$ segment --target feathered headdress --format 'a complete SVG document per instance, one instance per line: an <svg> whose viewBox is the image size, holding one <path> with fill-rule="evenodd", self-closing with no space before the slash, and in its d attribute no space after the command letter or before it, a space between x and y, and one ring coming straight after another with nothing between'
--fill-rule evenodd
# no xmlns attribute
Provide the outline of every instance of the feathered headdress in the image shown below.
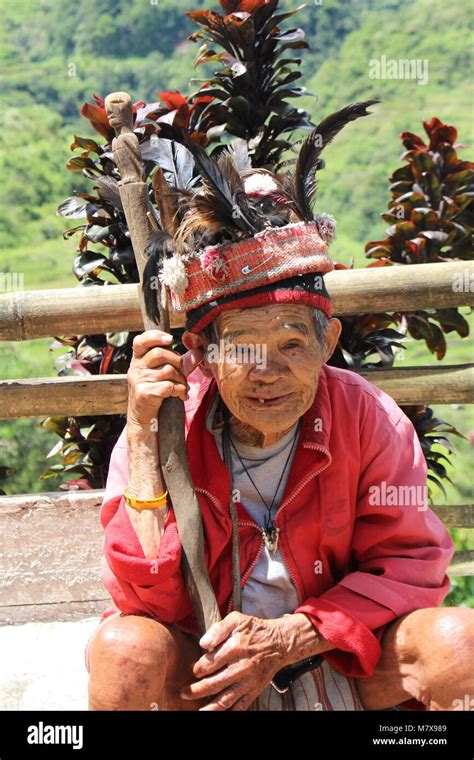
<svg viewBox="0 0 474 760"><path fill-rule="evenodd" d="M327 214L315 214L314 209L317 192L317 172L322 166L321 153L346 124L368 114L367 108L378 101L370 100L349 105L326 118L301 142L297 157L282 164L286 171L252 168L247 142L239 138L217 155L210 156L204 148L192 142L186 131L181 132L183 144L158 138L168 144L152 181L162 228L151 243L144 278L145 297L150 316L157 318L156 292L150 286L151 278L157 275L162 285L168 289L174 311L186 313L188 330L199 333L224 309L255 306L270 302L289 301L316 306L330 316L333 309L321 276L335 267L327 252L327 247L335 237L335 219Z"/></svg>

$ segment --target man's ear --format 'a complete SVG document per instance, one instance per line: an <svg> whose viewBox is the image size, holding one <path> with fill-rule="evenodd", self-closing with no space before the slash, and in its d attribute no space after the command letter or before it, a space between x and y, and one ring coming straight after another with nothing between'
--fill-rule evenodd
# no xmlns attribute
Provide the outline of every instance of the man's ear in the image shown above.
<svg viewBox="0 0 474 760"><path fill-rule="evenodd" d="M203 357L199 365L201 372L208 377L214 377L205 357L206 344L201 335L201 334L185 331L183 334L181 339L183 344L189 351L194 349L202 352Z"/></svg>
<svg viewBox="0 0 474 760"><path fill-rule="evenodd" d="M188 332L190 331L185 331L182 336L182 342L185 347L189 350L194 349L200 349L204 350L204 343L202 338L200 334L194 333Z"/></svg>
<svg viewBox="0 0 474 760"><path fill-rule="evenodd" d="M341 321L337 318L330 318L326 332L327 350L326 354L325 363L331 357L335 350L337 346L338 341L342 331L342 325Z"/></svg>

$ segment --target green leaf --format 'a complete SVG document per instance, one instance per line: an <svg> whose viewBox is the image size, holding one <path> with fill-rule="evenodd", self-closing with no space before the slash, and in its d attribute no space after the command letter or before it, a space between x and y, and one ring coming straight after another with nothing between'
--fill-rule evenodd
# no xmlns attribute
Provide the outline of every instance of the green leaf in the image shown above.
<svg viewBox="0 0 474 760"><path fill-rule="evenodd" d="M63 449L64 441L61 439L56 443L46 456L47 459L53 457Z"/></svg>
<svg viewBox="0 0 474 760"><path fill-rule="evenodd" d="M90 138L85 138L79 137L75 135L73 142L70 147L70 150L74 150L79 147L87 151L95 152L100 155L102 152L102 148L98 144L98 143Z"/></svg>

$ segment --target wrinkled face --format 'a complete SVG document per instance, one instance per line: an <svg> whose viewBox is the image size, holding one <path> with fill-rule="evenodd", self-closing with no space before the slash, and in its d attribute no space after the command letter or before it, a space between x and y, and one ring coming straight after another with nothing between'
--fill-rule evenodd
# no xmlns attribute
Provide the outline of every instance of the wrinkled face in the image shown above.
<svg viewBox="0 0 474 760"><path fill-rule="evenodd" d="M328 351L324 350L317 339L310 307L298 304L273 304L256 308L226 311L221 313L216 321L220 344L209 344L205 353L208 369L216 379L221 396L232 414L242 422L264 433L273 433L289 429L310 407L315 397L321 367L333 351L340 333L341 323L336 319L330 320L326 336Z"/></svg>

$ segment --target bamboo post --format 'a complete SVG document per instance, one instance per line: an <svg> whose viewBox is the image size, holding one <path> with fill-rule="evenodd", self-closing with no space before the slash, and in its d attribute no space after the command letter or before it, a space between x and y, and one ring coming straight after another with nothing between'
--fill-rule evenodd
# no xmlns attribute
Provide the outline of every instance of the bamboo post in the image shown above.
<svg viewBox="0 0 474 760"><path fill-rule="evenodd" d="M158 424L160 461L166 486L172 501L182 548L182 569L186 585L198 622L201 634L221 618L214 592L210 582L205 561L202 520L198 502L193 487L186 454L184 423L184 404L179 398L167 398L160 408ZM116 135L112 145L115 161L121 174L120 195L126 217L141 283L147 259L145 250L153 231L153 217L147 191L138 140L133 131L132 101L127 93L117 92L106 96L105 105L110 125L114 128ZM158 302L160 313L160 325L156 325L146 314L142 289L140 288L140 304L145 330L156 328L169 331L169 313L164 295L158 291ZM149 524L144 526L140 541L148 542L150 529Z"/></svg>
<svg viewBox="0 0 474 760"><path fill-rule="evenodd" d="M138 331L143 325L139 302L139 284L134 283L102 286L95 285L85 288L67 288L27 291L10 288L0 295L0 341L20 341L57 335L75 336L124 331ZM435 263L373 267L349 270L335 270L325 275L325 281L333 304L334 316L342 316L435 309L439 310L458 307L474 307L474 261L455 260ZM170 327L184 327L183 313L170 312Z"/></svg>
<svg viewBox="0 0 474 760"><path fill-rule="evenodd" d="M83 416L114 415L126 413L128 400L127 374L99 375L75 375L59 377L18 379L0 381L0 420L47 416ZM474 363L453 365L382 368L359 368L353 371L390 396L400 405L474 404Z"/></svg>

